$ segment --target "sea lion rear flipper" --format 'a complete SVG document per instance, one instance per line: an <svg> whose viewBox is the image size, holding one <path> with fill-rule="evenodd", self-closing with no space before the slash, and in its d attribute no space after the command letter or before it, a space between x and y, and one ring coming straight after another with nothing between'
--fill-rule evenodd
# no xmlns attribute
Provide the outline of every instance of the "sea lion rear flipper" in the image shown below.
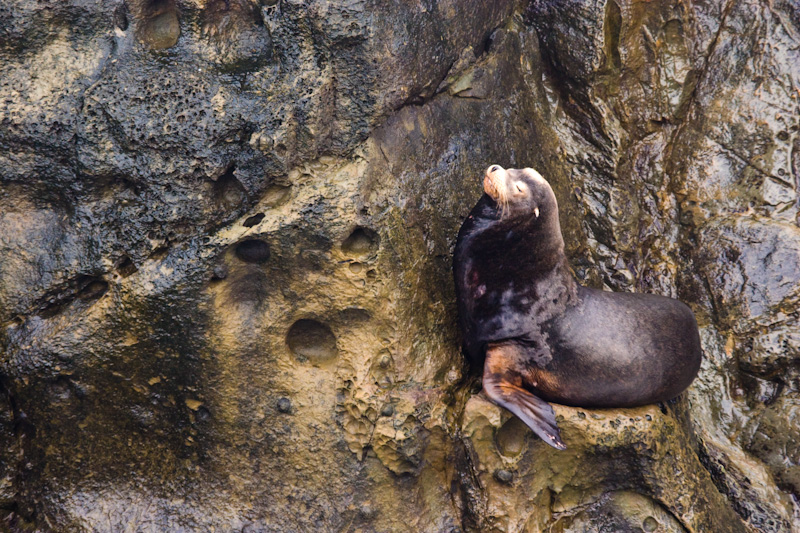
<svg viewBox="0 0 800 533"><path fill-rule="evenodd" d="M548 444L560 450L565 450L566 446L561 439L555 418L555 414L550 404L521 387L521 378L514 379L514 372L508 369L508 360L502 352L504 350L490 349L487 351L483 377L483 388L487 396L495 403L509 410L527 425L543 440Z"/></svg>

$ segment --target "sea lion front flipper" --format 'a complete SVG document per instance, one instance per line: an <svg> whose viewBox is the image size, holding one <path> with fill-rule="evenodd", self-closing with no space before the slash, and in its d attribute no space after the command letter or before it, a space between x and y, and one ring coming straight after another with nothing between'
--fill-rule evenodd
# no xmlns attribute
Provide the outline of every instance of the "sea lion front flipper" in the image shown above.
<svg viewBox="0 0 800 533"><path fill-rule="evenodd" d="M548 444L560 450L565 450L566 446L561 439L555 418L555 414L550 404L521 387L521 377L513 370L515 366L509 356L513 356L516 349L507 345L498 345L491 347L487 350L483 376L483 388L487 396L495 403L509 410L527 425L543 440Z"/></svg>

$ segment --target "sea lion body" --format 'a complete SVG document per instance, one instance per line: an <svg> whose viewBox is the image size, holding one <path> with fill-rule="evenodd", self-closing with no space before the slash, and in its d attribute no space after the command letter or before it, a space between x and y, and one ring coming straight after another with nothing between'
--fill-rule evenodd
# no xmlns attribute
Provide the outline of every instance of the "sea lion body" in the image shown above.
<svg viewBox="0 0 800 533"><path fill-rule="evenodd" d="M561 404L590 407L624 407L645 405L673 398L689 386L699 368L701 348L697 327L692 311L679 301L657 295L607 292L580 287L576 303L565 310L564 314L544 325L554 356L552 360L537 372L539 385L535 388L543 399Z"/></svg>
<svg viewBox="0 0 800 533"><path fill-rule="evenodd" d="M697 325L692 310L677 300L657 295L606 292L583 287L576 282L565 256L555 196L547 182L532 169L507 170L494 165L487 170L483 196L461 227L454 256L454 272L464 348L474 365L483 366L484 391L492 400L515 413L550 445L564 449L549 402L586 407L625 407L643 405L671 399L687 388L699 370L702 353Z"/></svg>

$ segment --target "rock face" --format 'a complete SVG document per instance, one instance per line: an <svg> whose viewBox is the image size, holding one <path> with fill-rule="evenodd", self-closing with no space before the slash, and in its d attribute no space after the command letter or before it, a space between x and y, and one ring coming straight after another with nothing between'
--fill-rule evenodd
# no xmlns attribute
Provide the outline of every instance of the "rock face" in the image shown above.
<svg viewBox="0 0 800 533"><path fill-rule="evenodd" d="M800 531L800 133L800 11L794 2L561 1L172 0L13 0L0 7L0 529L12 531L421 531ZM568 451L551 450L510 414L488 402L460 352L449 261L458 227L479 196L482 169L491 164L535 167L554 185L574 271L587 285L670 295L692 305L700 323L706 357L699 378L686 394L667 405L608 411L556 407Z"/></svg>

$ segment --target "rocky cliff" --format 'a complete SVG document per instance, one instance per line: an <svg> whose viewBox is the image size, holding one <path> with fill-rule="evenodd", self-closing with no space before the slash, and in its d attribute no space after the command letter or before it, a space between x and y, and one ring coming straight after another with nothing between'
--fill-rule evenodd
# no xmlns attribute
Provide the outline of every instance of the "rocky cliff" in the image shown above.
<svg viewBox="0 0 800 533"><path fill-rule="evenodd" d="M800 113L800 8L789 0L772 1L384 0L9 0L0 5L0 516L7 531L360 531L365 532L800 531ZM457 228L481 193L481 170L490 164L537 168L556 189L570 260L585 285L676 296L694 308L706 353L700 375L688 392L666 405L620 410L556 409L568 451L550 449L509 413L488 402L460 352L450 262Z"/></svg>

